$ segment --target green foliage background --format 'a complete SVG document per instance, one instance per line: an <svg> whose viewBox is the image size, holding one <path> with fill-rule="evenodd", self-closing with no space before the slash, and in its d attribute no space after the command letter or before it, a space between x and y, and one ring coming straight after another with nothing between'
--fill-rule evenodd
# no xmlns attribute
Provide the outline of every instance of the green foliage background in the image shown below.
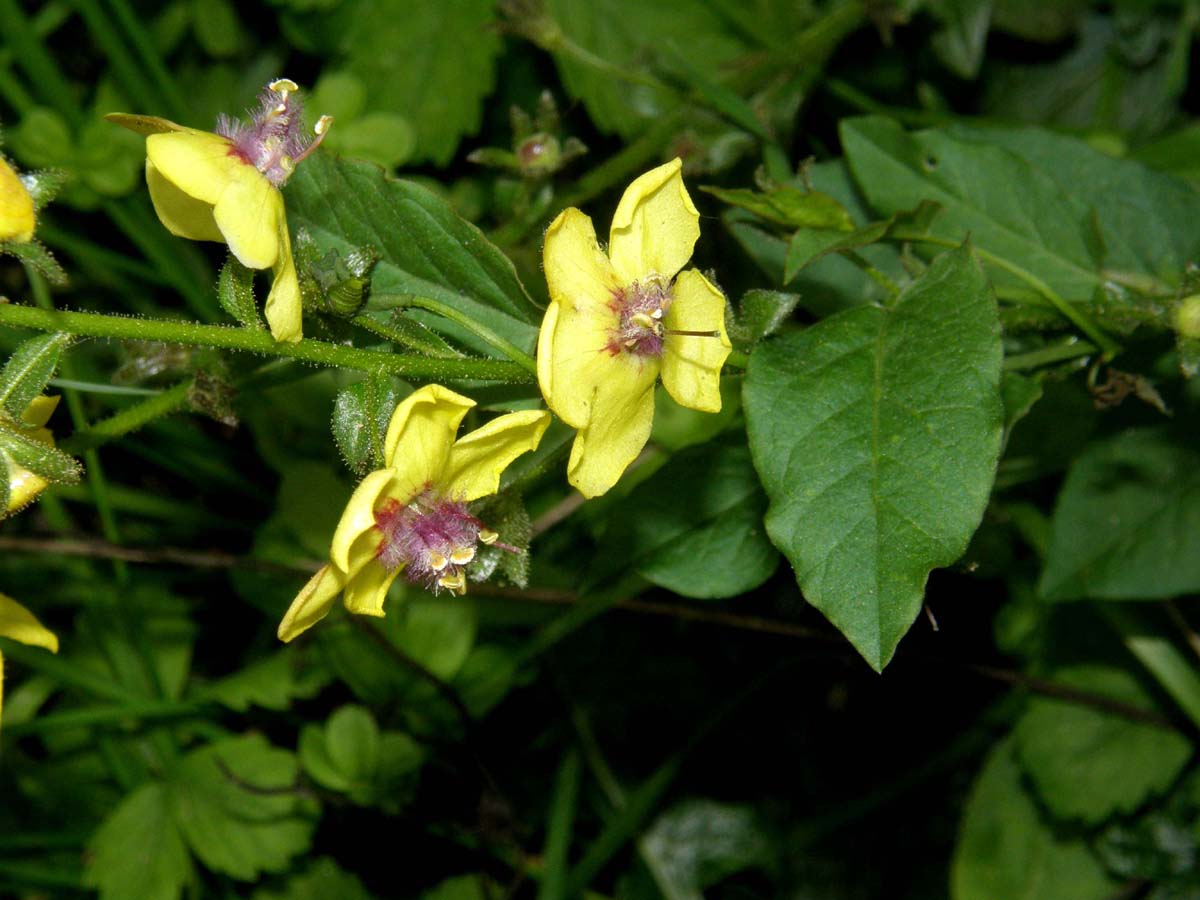
<svg viewBox="0 0 1200 900"><path fill-rule="evenodd" d="M5 150L42 204L37 233L70 278L64 285L33 244L0 259L0 464L26 466L55 482L34 507L0 525L0 586L60 635L58 656L1 638L7 689L0 738L0 896L158 900L181 898L721 898L1177 899L1200 893L1200 636L1200 455L1198 451L1200 132L1191 63L1200 6L1195 0L894 0L671 0L277 0L249 5L220 0L0 0L0 110ZM377 466L388 415L413 386L438 379L479 399L482 414L540 403L529 365L546 296L540 235L561 208L581 206L603 230L625 184L676 155L703 220L695 261L728 296L735 354L723 374L721 414L696 414L661 394L649 451L609 495L582 504L563 478L570 429L555 423L537 452L514 466L486 514L527 556L496 555L494 577L458 599L396 583L381 621L336 612L292 646L274 638L281 614L320 560L356 479ZM328 140L283 190L309 302L303 345L276 347L259 320L252 274L162 229L143 189L143 140L101 120L108 111L161 115L206 130L282 74L303 84L310 113L336 116ZM30 441L15 419L42 390L66 398L51 422L59 450Z"/></svg>

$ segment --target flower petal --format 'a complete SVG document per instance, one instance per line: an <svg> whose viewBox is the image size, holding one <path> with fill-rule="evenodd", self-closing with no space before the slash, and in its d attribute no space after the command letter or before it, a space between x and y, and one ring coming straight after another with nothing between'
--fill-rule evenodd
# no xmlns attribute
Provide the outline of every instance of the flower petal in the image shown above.
<svg viewBox="0 0 1200 900"><path fill-rule="evenodd" d="M697 270L691 269L681 273L675 281L672 301L664 320L666 330L716 331L718 336L673 335L668 333L664 339L664 353L662 363L662 379L664 386L674 400L683 406L706 412L717 412L721 409L720 371L732 348L725 330L725 296Z"/></svg>
<svg viewBox="0 0 1200 900"><path fill-rule="evenodd" d="M235 257L245 266L256 269L264 269L274 266L281 252L280 222L285 218L283 196L261 173L249 166L243 166L234 171L213 209L214 220Z"/></svg>
<svg viewBox="0 0 1200 900"><path fill-rule="evenodd" d="M54 653L58 652L58 638L39 622L36 617L23 606L4 594L0 594L0 636L12 639L28 645L41 647Z"/></svg>
<svg viewBox="0 0 1200 900"><path fill-rule="evenodd" d="M654 274L669 280L688 262L699 233L699 214L684 185L681 174L682 162L677 158L637 178L626 190L614 215L610 232L609 253L614 268L625 285Z"/></svg>
<svg viewBox="0 0 1200 900"><path fill-rule="evenodd" d="M13 169L0 156L0 242L26 243L32 239L35 225L35 215L33 199Z"/></svg>
<svg viewBox="0 0 1200 900"><path fill-rule="evenodd" d="M182 129L178 131L150 134L146 141L147 158L166 180L188 195L211 205L216 204L235 172L242 168L257 173L253 167L235 155L230 141L218 135L193 129Z"/></svg>
<svg viewBox="0 0 1200 900"><path fill-rule="evenodd" d="M625 377L600 383L594 396L592 416L587 426L578 430L568 463L568 480L587 498L603 494L612 487L643 448L650 435L654 408L654 386L659 366L649 359L637 360L639 369L628 372Z"/></svg>
<svg viewBox="0 0 1200 900"><path fill-rule="evenodd" d="M550 414L542 410L529 410L510 413L498 417L460 439L452 446L441 482L455 501L468 502L497 492L503 471L521 454L536 449L551 419Z"/></svg>
<svg viewBox="0 0 1200 900"><path fill-rule="evenodd" d="M293 601L277 629L277 637L284 642L289 642L326 616L332 607L334 599L344 586L344 578L339 572L328 565L323 565L312 577L301 590Z"/></svg>
<svg viewBox="0 0 1200 900"><path fill-rule="evenodd" d="M440 481L460 423L475 402L440 385L430 384L415 391L398 405L391 418L385 439L385 461L393 470L396 480L391 495L405 503L431 483Z"/></svg>
<svg viewBox="0 0 1200 900"><path fill-rule="evenodd" d="M380 617L385 615L383 607L392 583L401 570L400 568L389 570L379 563L365 565L345 586L344 604L351 613Z"/></svg>
<svg viewBox="0 0 1200 900"><path fill-rule="evenodd" d="M192 130L166 119L146 115L118 113L109 113L104 116L105 120L123 127L138 134L148 136L154 134L173 132L186 132Z"/></svg>
<svg viewBox="0 0 1200 900"><path fill-rule="evenodd" d="M291 249L290 240L285 215L279 215L279 255L274 267L274 279L271 290L266 300L264 312L273 337L279 342L296 342L302 339L302 306L300 288Z"/></svg>
<svg viewBox="0 0 1200 900"><path fill-rule="evenodd" d="M355 553L351 553L352 547L362 535L370 533L376 524L375 511L380 497L393 484L394 472L390 469L381 469L368 474L356 488L345 509L335 531L331 544L330 559L345 577L352 575L364 564L362 547L355 547ZM375 552L369 548L368 560Z"/></svg>
<svg viewBox="0 0 1200 900"><path fill-rule="evenodd" d="M162 224L173 234L187 239L212 241L224 243L225 239L214 220L212 205L186 194L163 176L148 158L146 162L146 179L154 209Z"/></svg>
<svg viewBox="0 0 1200 900"><path fill-rule="evenodd" d="M602 362L611 358L608 348L618 323L618 316L612 304L615 292L621 288L609 262L599 248L591 220L578 210L570 208L559 215L547 230L543 254L544 267L552 301L543 320L538 343L538 373L541 390L549 406L565 421L575 427L582 427L588 421L591 399L596 380L603 377Z"/></svg>

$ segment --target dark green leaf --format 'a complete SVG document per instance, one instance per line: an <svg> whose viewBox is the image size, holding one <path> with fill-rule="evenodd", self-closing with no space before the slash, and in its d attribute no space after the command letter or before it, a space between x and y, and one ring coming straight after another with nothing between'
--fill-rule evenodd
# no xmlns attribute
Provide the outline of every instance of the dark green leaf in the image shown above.
<svg viewBox="0 0 1200 900"><path fill-rule="evenodd" d="M222 309L242 325L255 330L262 330L263 326L258 314L253 283L255 271L243 265L230 253L221 270L218 281L218 299Z"/></svg>
<svg viewBox="0 0 1200 900"><path fill-rule="evenodd" d="M1092 446L1072 464L1054 512L1052 542L1038 590L1048 599L1063 600L1090 597L1109 599L1151 599L1177 596L1200 590L1200 455L1161 427L1129 430Z"/></svg>
<svg viewBox="0 0 1200 900"><path fill-rule="evenodd" d="M975 78L982 62L992 8L992 0L936 0L931 5L931 10L942 24L941 30L932 37L931 45L943 62L956 74L964 78Z"/></svg>
<svg viewBox="0 0 1200 900"><path fill-rule="evenodd" d="M800 299L798 294L758 289L746 291L740 303L737 325L740 340L749 347L762 339L776 333L793 313Z"/></svg>
<svg viewBox="0 0 1200 900"><path fill-rule="evenodd" d="M341 707L331 715L325 726L325 741L330 761L350 782L368 782L373 776L379 763L380 732L374 718L364 706L347 705Z"/></svg>
<svg viewBox="0 0 1200 900"><path fill-rule="evenodd" d="M616 577L632 566L649 581L688 597L717 598L733 596L755 588L769 577L778 564L778 555L768 539L761 520L767 506L746 447L729 443L694 447L680 452L615 508L599 552L605 576Z"/></svg>
<svg viewBox="0 0 1200 900"><path fill-rule="evenodd" d="M1022 782L1022 774L1013 757L1012 740L1006 740L996 746L985 763L968 799L951 868L951 895L954 900L1013 900L1017 898L1067 900L1109 900L1119 886L1107 874L1081 838L1058 835L1051 824L1046 822Z"/></svg>
<svg viewBox="0 0 1200 900"><path fill-rule="evenodd" d="M298 669L298 655L293 648L285 648L249 663L232 674L207 685L200 693L238 712L247 712L253 706L276 710L287 710L294 699L311 697L321 688L323 679L321 672L302 674Z"/></svg>
<svg viewBox="0 0 1200 900"><path fill-rule="evenodd" d="M126 797L104 821L89 842L89 859L84 884L99 889L101 900L177 900L184 886L193 876L191 860L179 830L172 816L167 791L161 783L151 783L142 786Z"/></svg>
<svg viewBox="0 0 1200 900"><path fill-rule="evenodd" d="M346 254L361 246L374 246L383 256L372 272L372 296L406 294L431 298L451 305L527 351L533 350L540 313L521 284L510 261L474 226L460 218L443 200L424 188L410 182L387 178L381 170L369 164L339 161L319 152L300 166L287 189L288 215L294 227L304 226L322 251L338 250ZM447 331L487 351L487 346L447 325ZM337 204L328 202L330 197L339 197Z"/></svg>
<svg viewBox="0 0 1200 900"><path fill-rule="evenodd" d="M891 308L861 307L838 314L807 330L763 343L751 356L744 392L750 448L771 504L766 518L767 532L792 563L807 600L823 611L875 669L883 668L920 609L929 570L953 563L963 552L981 518L991 487L1001 438L1002 412L999 391L1001 348L996 307L984 277L966 247L940 256Z"/></svg>
<svg viewBox="0 0 1200 900"><path fill-rule="evenodd" d="M930 233L932 224L940 210L939 204L923 201L916 209L908 212L896 212L885 221L873 223L848 233L821 228L801 229L794 234L788 246L784 269L784 283L788 283L803 269L830 253L852 251L878 242L890 236L900 228L911 238Z"/></svg>
<svg viewBox="0 0 1200 900"><path fill-rule="evenodd" d="M702 898L705 890L744 869L769 866L771 861L771 837L760 817L749 807L730 805L707 799L693 799L679 802L659 816L648 828L643 838L645 853L656 861L656 877L669 879L679 896Z"/></svg>
<svg viewBox="0 0 1200 900"><path fill-rule="evenodd" d="M1153 796L1162 793L1177 777L1192 754L1191 742L1179 732L1140 722L1072 700L1038 696L1032 699L1014 731L1016 757L1043 801L1053 814L1065 819L1077 819L1091 826L1119 813L1131 813ZM1154 701L1136 679L1120 668L1091 665L1058 670L1049 676L1051 681L1147 712L1156 712Z"/></svg>
<svg viewBox="0 0 1200 900"><path fill-rule="evenodd" d="M814 228L845 232L853 230L854 225L849 213L833 198L818 191L804 191L792 185L780 184L760 192L746 189L725 189L704 185L700 189L714 196L726 204L747 210L765 221L791 228Z"/></svg>
<svg viewBox="0 0 1200 900"><path fill-rule="evenodd" d="M400 393L391 379L385 376L371 376L339 391L334 406L332 426L334 439L347 464L360 474L383 467L383 441L390 418L400 398Z"/></svg>
<svg viewBox="0 0 1200 900"><path fill-rule="evenodd" d="M896 122L879 116L843 120L841 134L846 156L856 180L872 207L886 215L916 208L923 200L937 201L944 209L931 226L934 235L957 243L969 236L974 245L1039 278L1066 300L1090 300L1099 283L1099 249L1087 205L1064 195L1056 182L1018 157L999 147L961 140L940 131L926 131L908 134ZM998 265L987 266L994 284L1031 291L1029 283Z"/></svg>

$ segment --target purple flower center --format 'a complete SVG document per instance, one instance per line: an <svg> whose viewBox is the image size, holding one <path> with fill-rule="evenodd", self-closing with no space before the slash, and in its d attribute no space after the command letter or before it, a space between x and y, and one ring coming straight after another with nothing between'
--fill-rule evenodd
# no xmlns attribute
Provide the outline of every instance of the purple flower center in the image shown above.
<svg viewBox="0 0 1200 900"><path fill-rule="evenodd" d="M475 559L478 543L494 544L498 534L487 529L482 522L470 514L465 503L443 498L432 487L428 487L406 505L391 499L375 512L376 526L383 536L377 554L378 561L390 571L403 566L406 579L436 592L440 587L461 594L466 590L466 567Z"/></svg>
<svg viewBox="0 0 1200 900"><path fill-rule="evenodd" d="M643 357L661 357L663 350L664 325L663 321L672 301L671 285L669 281L653 276L643 281L636 281L624 288L614 290L610 306L617 313L618 323L611 334L607 349L611 354L628 353Z"/></svg>
<svg viewBox="0 0 1200 900"><path fill-rule="evenodd" d="M330 120L323 116L314 130L315 136L305 132L302 125L302 103L296 94L297 86L288 79L280 79L270 83L260 94L258 110L250 112L250 123L221 114L218 118L216 133L229 139L232 145L230 152L257 169L276 187L282 187L300 162L321 142Z"/></svg>

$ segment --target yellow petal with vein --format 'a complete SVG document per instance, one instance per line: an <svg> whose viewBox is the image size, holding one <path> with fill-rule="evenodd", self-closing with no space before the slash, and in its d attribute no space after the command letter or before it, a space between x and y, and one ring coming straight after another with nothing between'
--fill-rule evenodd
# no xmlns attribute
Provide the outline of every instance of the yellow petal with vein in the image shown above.
<svg viewBox="0 0 1200 900"><path fill-rule="evenodd" d="M607 258L599 248L591 220L578 210L570 208L559 215L547 230L543 254L544 267L552 301L543 320L538 343L538 371L540 387L548 405L570 425L581 428L588 420L592 395L597 381L606 377L613 355L609 350L619 318L613 306L614 294L622 289Z"/></svg>
<svg viewBox="0 0 1200 900"><path fill-rule="evenodd" d="M542 409L514 412L500 416L465 436L452 446L442 482L454 500L468 502L497 492L503 471L521 454L536 449L550 421L550 414Z"/></svg>
<svg viewBox="0 0 1200 900"><path fill-rule="evenodd" d="M0 594L0 636L12 639L28 645L39 647L58 653L58 640L54 633L46 628L23 606L4 594Z"/></svg>
<svg viewBox="0 0 1200 900"><path fill-rule="evenodd" d="M610 232L609 253L614 268L625 285L654 274L669 280L688 262L699 233L699 214L684 185L681 174L682 162L677 158L639 177L627 188L614 215Z"/></svg>
<svg viewBox="0 0 1200 900"><path fill-rule="evenodd" d="M161 222L173 234L191 240L200 240L224 243L225 239L215 222L212 205L187 194L163 177L148 157L146 164L146 179L154 209Z"/></svg>
<svg viewBox="0 0 1200 900"><path fill-rule="evenodd" d="M281 210L278 221L279 255L274 267L274 279L271 290L266 300L264 312L273 337L279 342L296 342L302 339L302 306L300 288L291 249L289 234L285 216Z"/></svg>
<svg viewBox="0 0 1200 900"><path fill-rule="evenodd" d="M672 303L664 319L666 330L716 331L718 336L675 335L667 334L664 339L664 351L662 363L662 379L664 386L674 400L683 406L706 412L717 412L721 409L720 371L732 348L725 330L725 296L697 270L691 269L680 274L675 281Z"/></svg>
<svg viewBox="0 0 1200 900"><path fill-rule="evenodd" d="M285 216L282 194L261 173L249 166L240 166L233 174L213 209L215 221L235 257L245 266L256 269L264 269L274 266L279 258L281 247L280 224Z"/></svg>
<svg viewBox="0 0 1200 900"><path fill-rule="evenodd" d="M643 448L650 435L654 408L654 386L658 370L657 363L643 358L623 377L599 384L594 400L592 416L587 426L578 430L568 463L568 480L586 497L596 497L610 489Z"/></svg>
<svg viewBox="0 0 1200 900"><path fill-rule="evenodd" d="M467 411L475 405L474 401L440 385L430 384L416 390L398 405L391 418L385 439L385 461L394 471L396 480L392 495L406 503L427 486L440 481L459 426Z"/></svg>
<svg viewBox="0 0 1200 900"><path fill-rule="evenodd" d="M357 568L351 562L358 562L358 568L363 564L356 557L361 558L361 552L352 555L351 550L361 536L371 533L375 527L375 511L383 494L392 486L394 475L391 469L381 469L368 474L355 490L344 511L335 531L331 544L331 560L344 576L353 575Z"/></svg>
<svg viewBox="0 0 1200 900"><path fill-rule="evenodd" d="M281 641L289 642L326 616L332 607L334 599L343 588L344 580L341 574L328 565L323 565L312 577L301 590L288 609L277 630L277 636Z"/></svg>
<svg viewBox="0 0 1200 900"><path fill-rule="evenodd" d="M400 571L399 567L390 571L380 564L372 563L365 566L352 578L347 583L344 596L345 607L352 613L378 617L382 617L386 614L383 609L391 585Z"/></svg>
<svg viewBox="0 0 1200 900"><path fill-rule="evenodd" d="M16 173L1 156L0 159L0 242L26 243L32 239L35 225L35 213L33 199Z"/></svg>
<svg viewBox="0 0 1200 900"><path fill-rule="evenodd" d="M151 134L146 141L147 158L166 180L188 195L211 205L216 204L237 170L246 169L257 174L257 170L233 153L230 141L218 135L193 129Z"/></svg>

